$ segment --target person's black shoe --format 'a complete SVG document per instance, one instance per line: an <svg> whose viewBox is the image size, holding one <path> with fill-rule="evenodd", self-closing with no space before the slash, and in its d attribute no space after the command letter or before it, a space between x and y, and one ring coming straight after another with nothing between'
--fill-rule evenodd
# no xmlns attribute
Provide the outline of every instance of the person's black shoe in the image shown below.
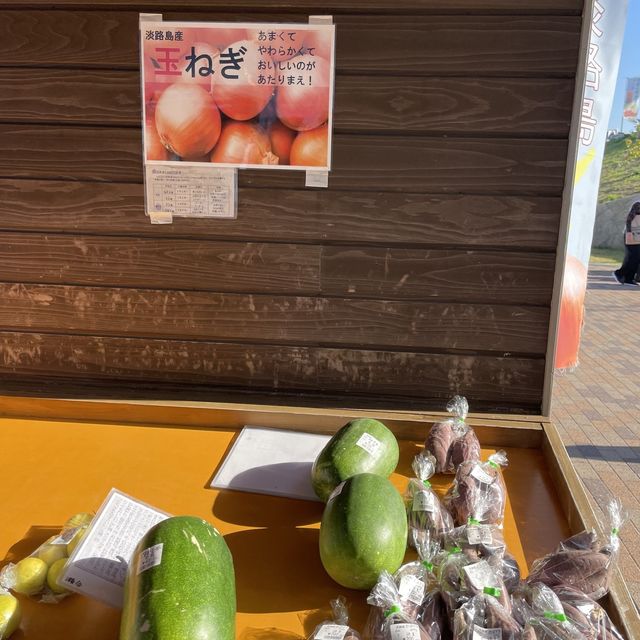
<svg viewBox="0 0 640 640"><path fill-rule="evenodd" d="M625 284L625 283L621 277L620 277L616 271L612 272L612 275L617 282L622 285Z"/></svg>
<svg viewBox="0 0 640 640"><path fill-rule="evenodd" d="M622 284L625 284L635 286L640 286L640 283L639 283L635 281L626 281Z"/></svg>

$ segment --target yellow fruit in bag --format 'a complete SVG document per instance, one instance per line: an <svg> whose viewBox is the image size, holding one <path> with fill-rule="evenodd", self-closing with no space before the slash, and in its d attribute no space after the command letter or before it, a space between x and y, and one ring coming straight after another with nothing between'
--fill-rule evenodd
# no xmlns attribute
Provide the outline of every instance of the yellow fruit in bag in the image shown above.
<svg viewBox="0 0 640 640"><path fill-rule="evenodd" d="M89 525L93 519L93 515L89 513L82 513L82 512L74 515L67 520L63 528L64 529L79 527Z"/></svg>
<svg viewBox="0 0 640 640"><path fill-rule="evenodd" d="M27 595L34 595L43 589L48 569L46 562L39 558L35 557L27 557L18 562L14 568L14 576L15 582L12 588L15 592Z"/></svg>
<svg viewBox="0 0 640 640"><path fill-rule="evenodd" d="M67 557L67 544L49 544L59 536L53 536L38 549L36 555L50 567L53 564L58 560Z"/></svg>
<svg viewBox="0 0 640 640"><path fill-rule="evenodd" d="M58 580L64 571L67 562L67 558L63 558L53 563L49 569L46 578L48 587L56 594L69 593L66 589L58 584Z"/></svg>
<svg viewBox="0 0 640 640"><path fill-rule="evenodd" d="M8 593L0 593L0 638L8 638L18 628L21 618L21 610L19 602L14 596Z"/></svg>
<svg viewBox="0 0 640 640"><path fill-rule="evenodd" d="M78 529L76 533L71 540L67 543L66 548L66 553L68 557L70 557L78 544L82 540L88 529L88 524Z"/></svg>

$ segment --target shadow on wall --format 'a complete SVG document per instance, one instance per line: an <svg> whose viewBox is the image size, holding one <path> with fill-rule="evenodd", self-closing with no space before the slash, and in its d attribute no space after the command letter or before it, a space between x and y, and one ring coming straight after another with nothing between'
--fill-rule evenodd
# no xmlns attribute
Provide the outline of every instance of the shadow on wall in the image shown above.
<svg viewBox="0 0 640 640"><path fill-rule="evenodd" d="M636 193L630 196L603 203L597 206L592 246L600 248L621 248L624 246L623 241L623 230L626 217L633 203L640 200L640 193Z"/></svg>

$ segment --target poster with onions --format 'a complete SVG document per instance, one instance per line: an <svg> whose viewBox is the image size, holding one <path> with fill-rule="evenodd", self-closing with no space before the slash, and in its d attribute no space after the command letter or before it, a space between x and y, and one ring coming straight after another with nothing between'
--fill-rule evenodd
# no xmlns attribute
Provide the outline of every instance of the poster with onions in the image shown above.
<svg viewBox="0 0 640 640"><path fill-rule="evenodd" d="M285 24L140 22L145 164L178 167L219 167L329 171L331 166L332 110L334 75L335 25Z"/></svg>

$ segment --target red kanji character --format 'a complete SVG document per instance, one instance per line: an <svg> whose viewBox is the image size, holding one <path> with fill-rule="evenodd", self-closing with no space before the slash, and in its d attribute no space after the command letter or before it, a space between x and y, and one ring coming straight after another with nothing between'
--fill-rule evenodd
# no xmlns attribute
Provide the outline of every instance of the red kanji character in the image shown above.
<svg viewBox="0 0 640 640"><path fill-rule="evenodd" d="M156 75L181 75L181 71L178 66L180 59L178 55L180 52L180 48L155 48L156 53L164 54L164 57L158 57L154 60L152 58L152 62L156 67L156 62L159 68L156 71ZM176 57L172 57L172 53L177 55Z"/></svg>

